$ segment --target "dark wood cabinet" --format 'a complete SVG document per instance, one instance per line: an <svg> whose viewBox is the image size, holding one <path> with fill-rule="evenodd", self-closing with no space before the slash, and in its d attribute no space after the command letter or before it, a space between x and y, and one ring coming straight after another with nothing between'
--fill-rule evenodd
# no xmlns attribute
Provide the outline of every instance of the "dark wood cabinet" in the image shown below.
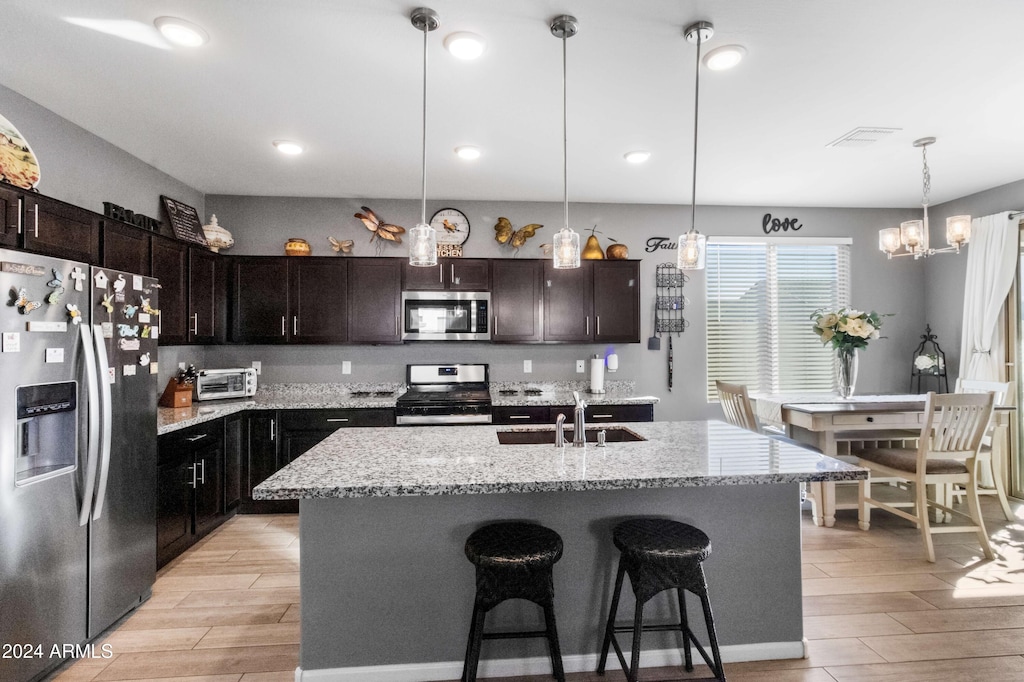
<svg viewBox="0 0 1024 682"><path fill-rule="evenodd" d="M491 261L484 259L440 258L438 264L432 267L411 266L408 262L402 262L404 290L444 290L489 291L491 286L490 265Z"/></svg>
<svg viewBox="0 0 1024 682"><path fill-rule="evenodd" d="M22 246L27 250L59 258L94 264L100 263L100 216L75 206L39 195L23 194L23 215Z"/></svg>
<svg viewBox="0 0 1024 682"><path fill-rule="evenodd" d="M278 344L287 342L288 306L288 257L237 257L232 259L231 298L231 341L256 344Z"/></svg>
<svg viewBox="0 0 1024 682"><path fill-rule="evenodd" d="M573 342L588 342L593 339L594 325L592 318L593 284L593 261L581 261L581 267L573 269L555 269L551 261L544 261L543 283L544 341Z"/></svg>
<svg viewBox="0 0 1024 682"><path fill-rule="evenodd" d="M135 226L112 220L103 220L101 236L102 258L102 266L108 268L146 276L150 276L151 270L151 234Z"/></svg>
<svg viewBox="0 0 1024 682"><path fill-rule="evenodd" d="M188 247L187 243L151 234L151 276L158 279L161 287L159 295L160 319L160 331L159 344L164 345L181 345L188 342L188 302L187 295Z"/></svg>
<svg viewBox="0 0 1024 682"><path fill-rule="evenodd" d="M299 343L345 343L348 339L348 261L341 258L300 257L289 260L289 314L291 318L288 341Z"/></svg>
<svg viewBox="0 0 1024 682"><path fill-rule="evenodd" d="M594 262L593 284L594 341L601 343L639 343L641 339L640 326L639 261L609 260Z"/></svg>
<svg viewBox="0 0 1024 682"><path fill-rule="evenodd" d="M299 507L298 500L253 500L252 489L268 478L284 465L280 461L279 451L280 433L278 412L251 412L248 418L248 448L242 469L242 495L239 511L243 513L283 513L298 512Z"/></svg>
<svg viewBox="0 0 1024 682"><path fill-rule="evenodd" d="M206 249L190 246L188 250L188 270L187 317L188 321L187 342L195 344L212 344L218 340L218 316L224 305L222 292L224 287L219 286L219 277L220 257Z"/></svg>
<svg viewBox="0 0 1024 682"><path fill-rule="evenodd" d="M303 454L341 428L374 426L382 427L395 425L394 409L317 409L289 410L280 412L281 428L281 467Z"/></svg>
<svg viewBox="0 0 1024 682"><path fill-rule="evenodd" d="M349 295L348 340L352 343L379 344L401 344L401 283L403 259L389 258L354 258L349 261Z"/></svg>
<svg viewBox="0 0 1024 682"><path fill-rule="evenodd" d="M223 421L215 420L158 437L157 563L159 568L227 519L224 509L224 454Z"/></svg>
<svg viewBox="0 0 1024 682"><path fill-rule="evenodd" d="M492 423L500 425L519 424L541 424L554 423L549 418L549 406L493 406L492 411Z"/></svg>
<svg viewBox="0 0 1024 682"><path fill-rule="evenodd" d="M574 405L554 406L534 406L496 406L492 408L492 422L499 425L532 424L554 424L559 413L565 414L567 423L571 424L574 417ZM604 422L653 422L653 404L599 405L588 405L584 412L587 425Z"/></svg>
<svg viewBox="0 0 1024 682"><path fill-rule="evenodd" d="M224 417L224 511L229 512L237 508L241 500L243 463L247 457L248 449L248 413L243 412Z"/></svg>
<svg viewBox="0 0 1024 682"><path fill-rule="evenodd" d="M20 193L16 188L0 185L0 219L4 220L0 228L0 246L7 247L18 247L23 229L24 219L22 208L23 204Z"/></svg>
<svg viewBox="0 0 1024 682"><path fill-rule="evenodd" d="M492 317L491 340L495 342L538 342L543 340L542 313L542 280L544 261L503 259L492 261L492 272L493 289L491 295Z"/></svg>

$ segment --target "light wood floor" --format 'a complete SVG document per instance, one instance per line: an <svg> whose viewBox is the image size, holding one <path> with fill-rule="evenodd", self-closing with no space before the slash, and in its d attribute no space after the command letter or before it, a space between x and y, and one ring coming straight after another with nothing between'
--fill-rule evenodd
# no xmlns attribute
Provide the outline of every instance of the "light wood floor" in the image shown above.
<svg viewBox="0 0 1024 682"><path fill-rule="evenodd" d="M1014 505L1022 520L1008 524L988 498L982 503L999 558L986 562L968 534L937 535L937 563L925 562L918 531L893 516L875 510L869 533L858 530L855 511L839 511L835 528L815 528L805 511L803 558L805 634L810 642L809 659L726 664L730 681L829 682L1024 681L1024 507ZM191 682L292 682L298 661L298 517L290 515L238 516L159 573L152 598L105 639L115 654L109 659L82 659L56 675L62 682L101 680L179 680ZM690 676L680 669L644 670L643 680L685 680L708 672L700 667ZM570 682L625 679L620 671L611 671L603 678L592 673L568 675ZM514 678L519 682L547 682L551 677Z"/></svg>

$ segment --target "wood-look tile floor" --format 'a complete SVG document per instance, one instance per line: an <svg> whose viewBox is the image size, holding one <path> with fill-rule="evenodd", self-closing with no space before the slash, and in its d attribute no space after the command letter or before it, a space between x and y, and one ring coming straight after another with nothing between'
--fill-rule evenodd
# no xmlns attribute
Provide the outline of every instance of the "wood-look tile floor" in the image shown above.
<svg viewBox="0 0 1024 682"><path fill-rule="evenodd" d="M1024 506L1013 505L1021 519L1007 523L989 497L982 504L998 557L986 562L970 534L936 535L936 564L925 562L918 530L894 516L875 510L870 532L858 530L855 511L839 510L835 528L815 528L805 511L803 529L804 633L810 643L810 658L725 665L730 681L827 682L936 682L1024 680ZM159 572L151 599L105 638L115 654L109 659L82 659L54 675L61 682L116 680L179 680L183 682L293 682L299 649L298 517L294 515L237 516ZM648 681L684 680L709 675L705 666L689 674L678 668L645 669L640 677ZM620 671L610 671L604 678L590 672L567 675L569 682L625 679ZM548 682L546 676L503 678L501 682Z"/></svg>

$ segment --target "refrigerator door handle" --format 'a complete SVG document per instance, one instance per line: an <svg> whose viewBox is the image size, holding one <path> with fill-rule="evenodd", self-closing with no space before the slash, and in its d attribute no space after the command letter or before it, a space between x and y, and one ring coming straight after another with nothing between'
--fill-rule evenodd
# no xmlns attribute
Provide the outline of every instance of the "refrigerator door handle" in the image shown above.
<svg viewBox="0 0 1024 682"><path fill-rule="evenodd" d="M86 473L83 489L79 523L83 526L87 524L91 514L95 490L96 476L99 458L100 405L97 372L91 331L87 325L80 325L80 340L82 348L85 368L85 381L87 389L88 428L87 449L85 468Z"/></svg>
<svg viewBox="0 0 1024 682"><path fill-rule="evenodd" d="M101 517L109 473L111 446L111 410L112 406L109 376L109 366L101 325L93 325L95 349L98 362L100 395L102 403L101 422L101 462L100 475L92 519L97 520Z"/></svg>

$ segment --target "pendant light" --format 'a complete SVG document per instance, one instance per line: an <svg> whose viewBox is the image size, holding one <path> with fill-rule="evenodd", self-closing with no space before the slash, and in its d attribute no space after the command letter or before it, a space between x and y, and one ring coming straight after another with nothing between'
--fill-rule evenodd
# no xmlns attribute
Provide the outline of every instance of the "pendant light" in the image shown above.
<svg viewBox="0 0 1024 682"><path fill-rule="evenodd" d="M879 231L879 249L886 253L889 260L895 257L912 256L916 259L928 257L940 253L954 253L959 254L961 247L969 243L971 234L971 217L967 215L960 215L947 218L946 238L948 246L937 249L931 248L929 242L929 230L928 211L931 180L927 157L927 147L937 140L933 137L925 137L914 141L913 146L921 148L923 168L922 173L922 199L923 215L922 219L902 222L899 228L885 228ZM907 253L896 253L902 246Z"/></svg>
<svg viewBox="0 0 1024 682"><path fill-rule="evenodd" d="M413 266L431 267L437 264L437 240L436 231L426 220L426 149L427 127L427 34L438 28L440 23L438 14L431 9L422 7L414 10L411 15L411 23L418 30L423 31L423 100L422 123L422 197L420 222L410 230L410 243L409 264Z"/></svg>
<svg viewBox="0 0 1024 682"><path fill-rule="evenodd" d="M688 26L684 32L686 40L697 45L697 53L696 57L693 138L693 159L691 217L691 227L689 231L678 238L677 251L677 266L684 270L703 270L705 266L706 238L696 230L695 221L697 167L698 119L699 107L699 80L701 60L701 45L712 37L714 32L711 22L701 21Z"/></svg>
<svg viewBox="0 0 1024 682"><path fill-rule="evenodd" d="M562 40L563 70L563 176L564 202L564 223L562 229L554 235L553 256L553 267L559 269L580 268L580 236L569 227L567 176L567 131L566 40L578 33L578 23L575 17L568 15L562 15L555 18L550 25L551 34Z"/></svg>

